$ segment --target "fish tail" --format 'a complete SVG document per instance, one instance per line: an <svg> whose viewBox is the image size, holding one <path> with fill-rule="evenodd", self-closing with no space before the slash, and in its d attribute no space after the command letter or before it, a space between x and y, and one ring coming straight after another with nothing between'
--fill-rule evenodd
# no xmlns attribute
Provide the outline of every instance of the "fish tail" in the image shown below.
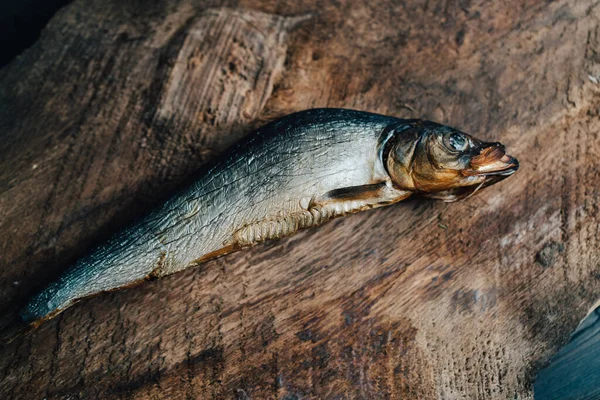
<svg viewBox="0 0 600 400"><path fill-rule="evenodd" d="M104 292L109 292L121 288L133 286L153 277L156 269L155 263L144 259L144 254L137 254L135 248L128 250L125 254L116 251L102 251L81 259L71 268L31 299L19 312L19 318L34 328L43 322L53 318L82 299L88 298Z"/></svg>

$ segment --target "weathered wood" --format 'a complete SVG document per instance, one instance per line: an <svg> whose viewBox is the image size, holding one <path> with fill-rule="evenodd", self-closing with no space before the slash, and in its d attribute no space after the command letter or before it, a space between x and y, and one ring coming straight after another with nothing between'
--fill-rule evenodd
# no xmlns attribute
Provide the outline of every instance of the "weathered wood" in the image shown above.
<svg viewBox="0 0 600 400"><path fill-rule="evenodd" d="M424 117L454 126L484 139L503 141L523 166L514 177L462 203L448 205L430 201L414 201L349 217L276 243L269 243L173 276L82 302L31 334L0 350L1 398L449 398L496 399L532 397L533 376L561 346L600 293L598 240L600 63L598 30L600 9L594 1L430 2L319 2L302 4L292 1L170 1L152 2L77 0L54 16L38 43L0 72L0 210L1 282L0 300L9 310L46 283L95 242L151 207L184 179L267 118L314 106L342 106L407 117Z"/></svg>

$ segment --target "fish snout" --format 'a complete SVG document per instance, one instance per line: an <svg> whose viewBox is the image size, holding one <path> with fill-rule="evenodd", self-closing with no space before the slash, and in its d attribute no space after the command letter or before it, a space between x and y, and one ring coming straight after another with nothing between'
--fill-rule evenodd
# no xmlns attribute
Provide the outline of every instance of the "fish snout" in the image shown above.
<svg viewBox="0 0 600 400"><path fill-rule="evenodd" d="M476 175L483 176L507 176L511 175L519 169L519 161L514 157L506 154L504 145L498 142L482 144L478 153L471 158L470 164L470 168L463 171L463 175L472 176Z"/></svg>

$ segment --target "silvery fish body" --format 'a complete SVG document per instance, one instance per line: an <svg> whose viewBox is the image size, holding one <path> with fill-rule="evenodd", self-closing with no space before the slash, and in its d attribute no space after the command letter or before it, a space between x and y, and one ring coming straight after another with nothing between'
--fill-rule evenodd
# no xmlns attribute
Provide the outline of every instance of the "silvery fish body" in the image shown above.
<svg viewBox="0 0 600 400"><path fill-rule="evenodd" d="M453 129L425 121L401 119L363 112L340 109L314 109L292 114L262 127L237 145L208 171L144 218L119 233L81 259L61 277L32 299L20 314L23 321L34 326L64 310L79 299L139 282L147 278L164 276L211 259L263 241L287 236L301 229L319 225L334 217L399 201L417 192L453 201L516 171L516 160L505 155L498 144L483 144ZM423 151L437 154L435 146L445 146L446 152L457 151L456 140L462 147L464 140L470 141L469 160L479 159L478 169L491 156L496 166L479 175L460 174L460 186L456 177L445 186L439 180L449 179L447 173L441 178L418 165L432 161L418 155ZM435 167L435 173L450 168L441 163ZM446 144L430 143L434 135ZM459 157L466 157L467 150L462 149Z"/></svg>
<svg viewBox="0 0 600 400"><path fill-rule="evenodd" d="M364 185L387 176L378 156L378 141L382 132L393 118L344 110L315 110L304 114L285 118L258 130L247 140L235 147L228 157L223 159L198 180L137 223L112 237L109 241L78 261L69 271L30 302L23 314L26 321L35 321L67 307L75 300L142 280L152 274L160 276L181 270L203 257L233 244L234 233L254 222L269 220L276 221L282 216L292 215L304 210L311 199L338 188ZM253 240L250 235L261 236L262 232L255 234L251 225L245 235L249 246ZM281 231L287 227L273 226Z"/></svg>

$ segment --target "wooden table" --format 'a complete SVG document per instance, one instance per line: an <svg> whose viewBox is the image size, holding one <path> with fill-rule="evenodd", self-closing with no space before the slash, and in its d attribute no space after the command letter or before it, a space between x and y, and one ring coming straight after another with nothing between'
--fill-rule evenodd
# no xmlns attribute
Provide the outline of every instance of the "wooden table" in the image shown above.
<svg viewBox="0 0 600 400"><path fill-rule="evenodd" d="M152 2L76 0L52 18L38 42L0 72L0 304L8 312L53 279L88 248L155 205L195 171L202 170L222 151L265 121L293 111L322 106L354 108L404 117L422 117L451 125L483 139L500 141L521 161L521 170L513 177L461 203L411 201L341 219L279 242L269 243L136 288L110 293L82 302L32 333L0 349L0 398L254 398L528 399L532 396L533 379L600 296L599 208L600 140L600 6L589 0L480 2L467 0L410 2L257 0L163 1Z"/></svg>

